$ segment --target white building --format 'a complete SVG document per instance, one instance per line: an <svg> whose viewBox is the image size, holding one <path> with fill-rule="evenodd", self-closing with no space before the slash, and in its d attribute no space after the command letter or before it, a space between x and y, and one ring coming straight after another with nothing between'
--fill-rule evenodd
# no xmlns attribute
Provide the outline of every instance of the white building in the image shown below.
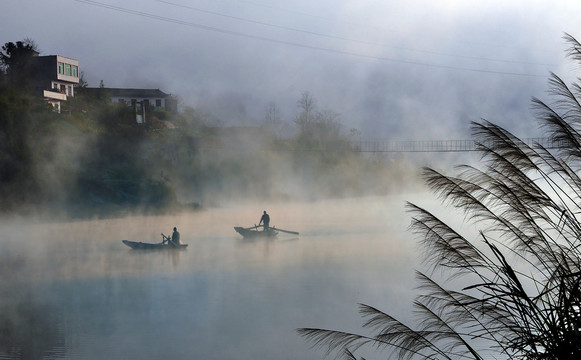
<svg viewBox="0 0 581 360"><path fill-rule="evenodd" d="M129 105L134 109L136 116L136 122L141 123L146 122L147 114L156 108L162 108L171 112L177 112L177 99L170 94L165 93L159 89L147 89L125 88L87 88L83 90L92 95L103 95L109 97L113 103L123 103Z"/></svg>
<svg viewBox="0 0 581 360"><path fill-rule="evenodd" d="M58 55L50 55L46 56L34 56L32 59L32 64L34 68L34 77L35 87L41 91L44 98L56 108L60 113L61 102L66 101L68 97L74 97L74 86L79 83L79 64L78 60Z"/></svg>

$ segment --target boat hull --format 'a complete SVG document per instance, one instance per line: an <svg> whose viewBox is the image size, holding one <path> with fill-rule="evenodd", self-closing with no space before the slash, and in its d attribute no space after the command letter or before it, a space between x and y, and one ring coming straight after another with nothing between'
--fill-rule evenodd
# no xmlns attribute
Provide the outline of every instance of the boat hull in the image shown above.
<svg viewBox="0 0 581 360"><path fill-rule="evenodd" d="M124 244L133 249L152 250L161 249L176 250L185 249L189 244L182 244L175 246L170 244L164 243L146 243L127 240L121 240Z"/></svg>
<svg viewBox="0 0 581 360"><path fill-rule="evenodd" d="M241 227L234 227L235 231L242 235L242 236L246 238L265 237L274 237L278 235L278 231L270 229L266 231L258 230L254 230Z"/></svg>

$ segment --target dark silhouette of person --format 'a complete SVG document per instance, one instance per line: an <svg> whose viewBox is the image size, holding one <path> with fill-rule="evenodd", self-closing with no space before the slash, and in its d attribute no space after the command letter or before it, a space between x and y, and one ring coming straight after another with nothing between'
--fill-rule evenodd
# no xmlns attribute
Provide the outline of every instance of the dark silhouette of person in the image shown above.
<svg viewBox="0 0 581 360"><path fill-rule="evenodd" d="M172 243L177 246L178 245L180 245L180 233L178 232L176 227L174 227L171 239Z"/></svg>
<svg viewBox="0 0 581 360"><path fill-rule="evenodd" d="M269 228L270 218L266 211L264 211L262 216L258 225L259 226L260 226L262 222L264 224L263 231L267 231Z"/></svg>

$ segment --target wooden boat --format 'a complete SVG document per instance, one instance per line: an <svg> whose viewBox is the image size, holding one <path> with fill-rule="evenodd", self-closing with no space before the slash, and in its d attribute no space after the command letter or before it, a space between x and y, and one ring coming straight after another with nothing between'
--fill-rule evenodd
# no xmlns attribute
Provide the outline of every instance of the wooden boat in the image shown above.
<svg viewBox="0 0 581 360"><path fill-rule="evenodd" d="M287 233L295 235L299 235L299 233L295 231L284 230L275 227L271 227L265 231L257 229L261 227L256 225L248 228L238 227L234 227L235 231L242 235L242 236L246 238L257 237L273 237L277 236L279 232Z"/></svg>
<svg viewBox="0 0 581 360"><path fill-rule="evenodd" d="M274 237L278 235L278 231L277 231L272 228L266 231L258 230L254 229L257 227L248 228L238 227L234 227L235 231L242 235L242 236L246 238L259 237Z"/></svg>
<svg viewBox="0 0 581 360"><path fill-rule="evenodd" d="M122 240L123 243L133 249L150 250L162 249L175 250L185 249L189 244L184 244L174 245L171 243L164 242L158 243L149 243L139 242L127 240Z"/></svg>

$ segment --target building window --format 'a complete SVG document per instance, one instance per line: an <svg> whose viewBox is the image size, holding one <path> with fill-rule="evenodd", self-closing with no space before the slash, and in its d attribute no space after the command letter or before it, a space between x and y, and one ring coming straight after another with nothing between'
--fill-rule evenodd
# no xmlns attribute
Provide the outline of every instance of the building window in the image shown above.
<svg viewBox="0 0 581 360"><path fill-rule="evenodd" d="M155 104L156 107L161 107L162 105L161 99L156 99L156 104L155 102L156 106Z"/></svg>
<svg viewBox="0 0 581 360"><path fill-rule="evenodd" d="M58 65L58 73L60 74L64 74L64 63L59 62Z"/></svg>
<svg viewBox="0 0 581 360"><path fill-rule="evenodd" d="M65 64L64 73L65 75L69 75L70 76L72 74L71 69L71 64Z"/></svg>
<svg viewBox="0 0 581 360"><path fill-rule="evenodd" d="M78 68L78 66L73 65L72 68L72 76L77 77L79 77Z"/></svg>

